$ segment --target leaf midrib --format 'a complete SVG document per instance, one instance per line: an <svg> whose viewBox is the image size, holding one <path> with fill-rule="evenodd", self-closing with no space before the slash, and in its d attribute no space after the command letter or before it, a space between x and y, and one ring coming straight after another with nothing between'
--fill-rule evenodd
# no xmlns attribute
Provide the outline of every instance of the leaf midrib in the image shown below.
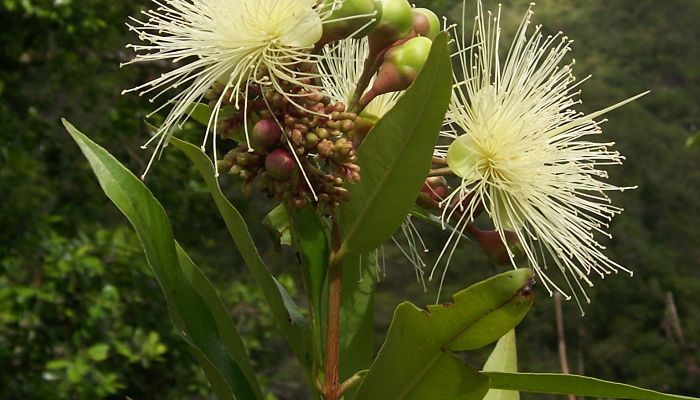
<svg viewBox="0 0 700 400"><path fill-rule="evenodd" d="M346 237L338 253L343 254L347 252L347 245L354 236L359 228L362 224L356 222L352 227ZM390 173L385 173L380 180L380 185L376 185L379 189L373 191L365 204L372 204L382 190L384 184L388 179ZM359 213L355 219L355 221L362 221L368 213L371 207L367 206ZM435 87L435 83L437 80L437 74L433 74L431 77L430 83L427 87L431 89ZM405 140L400 147L401 149L399 154L403 155L408 147L409 140ZM428 104L428 100L425 100L420 107L420 111L419 116L424 114ZM396 157L394 162L390 163L391 168L384 169L386 171L393 171L394 167L401 159L401 157ZM414 137L418 131L417 129L413 129L413 133L408 137L410 138ZM443 51L442 49L440 54L441 56Z"/></svg>
<svg viewBox="0 0 700 400"><path fill-rule="evenodd" d="M408 385L404 391L399 394L398 399L405 399L413 390L423 378L441 357L448 353L452 353L452 351L446 348L462 334L481 320L489 315L502 308L515 299L518 295L519 291L494 308L479 316L470 323L457 332L454 336L442 345L440 347L440 351L427 363L425 368L421 369L415 380Z"/></svg>

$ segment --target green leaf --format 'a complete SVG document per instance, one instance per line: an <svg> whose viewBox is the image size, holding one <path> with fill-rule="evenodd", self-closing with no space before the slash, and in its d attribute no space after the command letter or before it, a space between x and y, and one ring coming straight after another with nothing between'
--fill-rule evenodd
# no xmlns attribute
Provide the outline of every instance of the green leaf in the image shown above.
<svg viewBox="0 0 700 400"><path fill-rule="evenodd" d="M247 351L234 323L229 315L228 311L213 285L210 281L193 262L176 241L176 247L178 259L183 272L210 309L212 313L216 323L220 339L226 348L235 360L248 360L249 358ZM254 370L247 362L245 368L242 368L248 379L252 381L256 381L256 376Z"/></svg>
<svg viewBox="0 0 700 400"><path fill-rule="evenodd" d="M284 288L272 275L260 257L242 216L223 194L215 177L215 173L212 162L200 148L184 141L172 137L170 143L185 153L195 166L204 180L219 211L251 274L262 291L276 321L308 376L313 359L313 347L310 327L298 308Z"/></svg>
<svg viewBox="0 0 700 400"><path fill-rule="evenodd" d="M102 343L101 344L97 344L90 347L87 351L87 356L94 361L102 361L106 359L108 355L109 351L109 345Z"/></svg>
<svg viewBox="0 0 700 400"><path fill-rule="evenodd" d="M515 330L511 330L499 339L494 349L487 360L482 371L505 372L517 372L517 351ZM507 391L494 389L490 389L483 400L520 400L519 392L515 391Z"/></svg>
<svg viewBox="0 0 700 400"><path fill-rule="evenodd" d="M666 394L625 384L606 381L595 378L573 375L542 373L519 373L483 372L489 379L489 386L496 389L513 390L524 392L555 394L565 394L601 398L614 398L636 400L683 400L698 399L685 396Z"/></svg>
<svg viewBox="0 0 700 400"><path fill-rule="evenodd" d="M344 239L339 254L360 254L368 252L379 246L396 231L412 207L431 166L431 158L451 95L452 73L446 33L442 33L434 40L428 60L416 80L395 105L375 126L359 148L358 157L362 180L348 187L351 200L340 207L340 222Z"/></svg>
<svg viewBox="0 0 700 400"><path fill-rule="evenodd" d="M54 359L56 360L51 360L46 363L45 368L49 370L64 369L70 367L72 363L68 360L64 359Z"/></svg>
<svg viewBox="0 0 700 400"><path fill-rule="evenodd" d="M148 261L157 277L168 304L173 322L181 336L189 345L209 379L218 399L262 399L262 394L247 356L234 355L228 352L218 328L215 314L189 280L181 267L171 226L163 208L144 184L104 149L93 142L64 119L64 125L90 163L104 192L124 214L133 226L140 240ZM229 335L239 335L231 322Z"/></svg>
<svg viewBox="0 0 700 400"><path fill-rule="evenodd" d="M532 272L528 269L520 269L504 273L474 285L453 296L454 303L430 306L425 311L406 301L397 307L385 342L360 387L357 398L371 400L380 399L482 399L488 388L488 379L460 360L451 352L478 349L498 339L519 323L532 305Z"/></svg>
<svg viewBox="0 0 700 400"><path fill-rule="evenodd" d="M344 260L342 282L341 318L340 325L341 335L339 344L340 348L340 373L341 381L344 381L359 371L369 369L374 353L374 294L377 278L375 251L360 256L352 256ZM354 387L344 394L344 400L354 399L358 387Z"/></svg>
<svg viewBox="0 0 700 400"><path fill-rule="evenodd" d="M292 246L292 241L290 229L290 222L288 213L284 204L280 204L272 210L264 217L263 222L264 225L269 228L275 242L283 245Z"/></svg>
<svg viewBox="0 0 700 400"><path fill-rule="evenodd" d="M330 245L328 235L328 224L316 212L312 206L287 211L282 204L283 210L292 231L292 238L300 254L305 289L311 309L313 330L315 337L314 341L315 347L315 365L320 366L322 357L323 317L321 309L322 298L330 254Z"/></svg>

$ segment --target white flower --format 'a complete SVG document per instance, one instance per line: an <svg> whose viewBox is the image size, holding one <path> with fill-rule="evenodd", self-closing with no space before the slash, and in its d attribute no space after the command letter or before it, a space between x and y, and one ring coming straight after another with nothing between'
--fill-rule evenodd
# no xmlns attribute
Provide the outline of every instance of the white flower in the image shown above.
<svg viewBox="0 0 700 400"><path fill-rule="evenodd" d="M561 65L570 48L570 40L561 34L544 36L539 25L528 35L532 10L528 9L505 59L500 56L500 7L497 15L485 14L480 0L470 46L465 46L464 34L455 33L458 50L454 56L463 74L456 82L448 115L451 132L444 133L451 143L436 150L438 156L446 156L450 169L461 178L461 184L443 203L443 222L456 221L454 230L440 257L447 256L448 265L461 234L473 222L480 206L486 211L505 244L505 231L515 232L528 261L551 295L553 289L571 298L544 273L547 268L546 259L550 256L572 290L575 284L589 302L582 285L593 286L589 276L594 273L601 277L619 270L630 271L607 258L602 252L604 248L595 238L596 234L608 235L605 231L611 218L623 210L612 205L606 192L626 189L604 182L608 175L601 167L618 164L624 159L618 152L609 150L612 143L597 143L588 140L590 136L601 134L600 123L596 118L645 94L639 95L589 115L574 111L579 92L571 68L573 63ZM515 265L513 249L508 249L510 260Z"/></svg>
<svg viewBox="0 0 700 400"><path fill-rule="evenodd" d="M153 112L155 113L169 106L173 107L154 137L146 145L157 140L156 154L168 141L174 130L188 118L195 104L201 101L208 90L217 82L226 86L213 109L202 148L217 124L218 112L224 99L234 101L237 108L243 107L245 112L250 85L265 86L285 95L292 103L297 104L293 94L285 93L281 85L287 82L316 91L316 87L308 83L308 78L318 77L312 72L301 72L295 67L301 63L318 61L319 56L312 54L314 46L322 36L324 23L329 22L331 13L341 5L343 0L320 2L316 0L152 0L158 7L144 12L147 18L144 22L134 18L128 26L147 44L129 45L137 54L130 63L157 61L173 62L174 69L142 85L129 90L152 95L151 102L173 89L181 90Z"/></svg>
<svg viewBox="0 0 700 400"><path fill-rule="evenodd" d="M334 101L339 101L349 105L363 71L365 62L369 56L369 40L365 37L360 39L346 39L333 44L326 45L323 50L324 56L319 64L319 68L324 90ZM361 115L370 115L378 119L387 113L395 104L403 92L391 92L377 97L365 107ZM373 80L368 86L372 86Z"/></svg>

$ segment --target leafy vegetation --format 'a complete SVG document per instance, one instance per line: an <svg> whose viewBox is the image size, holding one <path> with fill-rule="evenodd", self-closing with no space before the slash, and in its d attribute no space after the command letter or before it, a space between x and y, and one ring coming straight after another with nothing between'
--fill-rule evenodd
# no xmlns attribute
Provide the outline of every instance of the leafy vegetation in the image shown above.
<svg viewBox="0 0 700 400"><path fill-rule="evenodd" d="M155 66L120 70L118 64L128 59L123 22L146 2L1 0L0 9L0 217L0 365L11 366L0 371L0 398L204 398L207 391L203 374L171 325L155 279L148 271L138 243L115 208L109 209L87 166L57 120L65 114L134 171L143 171L148 155L137 148L149 137L142 120L149 106L138 96L120 96L121 90L161 71ZM691 40L700 36L700 4L695 0L588 2L544 0L537 2L535 20L552 33L560 29L573 38L578 77L594 74L585 87L582 110L592 111L650 88L653 94L612 114L604 133L628 159L622 170L611 177L616 183L640 186L615 199L627 209L611 226L615 238L607 244L612 258L635 270L635 277L612 276L589 291L592 301L581 319L575 306L566 305L565 324L572 372L683 394L700 394L700 305L695 294L700 283L700 225L700 179L698 147L685 149L686 139L697 132L700 115L700 50ZM280 398L303 398L303 376L279 338L273 317L250 278L194 168L183 155L169 148L146 182L168 211L176 235L186 249L200 249L193 257L202 262L235 319L265 385ZM553 305L540 290L534 305L518 333L521 371L558 371ZM395 305L408 298L419 304L434 302L434 283L425 294L396 248L389 246L376 300L378 337L384 338ZM464 243L448 276L447 294L498 271L470 243ZM295 299L295 282L302 280L273 249L261 228L250 227L265 261ZM261 221L272 203L247 204L231 180L224 180L223 190L248 221ZM523 2L508 1L503 5L505 24L512 27L523 12ZM452 1L421 2L457 21L460 7ZM419 225L430 248L438 249L442 234L429 225ZM200 127L187 125L184 136L196 138ZM465 356L479 365L486 353ZM300 382L298 386L282 386L282 379Z"/></svg>

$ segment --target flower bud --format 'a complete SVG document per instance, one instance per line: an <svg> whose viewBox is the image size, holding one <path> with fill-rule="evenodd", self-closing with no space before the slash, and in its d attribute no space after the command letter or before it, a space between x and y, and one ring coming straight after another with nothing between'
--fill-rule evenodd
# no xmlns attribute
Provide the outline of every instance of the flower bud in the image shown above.
<svg viewBox="0 0 700 400"><path fill-rule="evenodd" d="M512 253L514 253L513 257L515 261L523 256L520 247L520 242L516 234L511 231L505 231L504 236L507 243L504 244L498 231L483 231L471 226L470 231L477 240L487 256L498 265L507 265L512 263L508 251L508 247Z"/></svg>
<svg viewBox="0 0 700 400"><path fill-rule="evenodd" d="M267 149L279 144L282 132L277 123L271 119L262 119L255 124L250 135L250 143L253 149L258 150L262 150Z"/></svg>
<svg viewBox="0 0 700 400"><path fill-rule="evenodd" d="M429 177L425 180L417 199L416 203L422 207L427 208L436 208L439 206L439 202L447 197L448 188L446 179L440 175L435 177Z"/></svg>
<svg viewBox="0 0 700 400"><path fill-rule="evenodd" d="M265 160L265 170L273 177L280 180L288 178L291 176L295 169L294 157L285 149L277 149L270 153Z"/></svg>
<svg viewBox="0 0 700 400"><path fill-rule="evenodd" d="M316 134L312 133L306 133L304 145L307 150L315 149L318 144L320 140L318 136Z"/></svg>
<svg viewBox="0 0 700 400"><path fill-rule="evenodd" d="M358 116L354 122L354 129L350 133L351 138L355 149L359 148L359 146L374 126L377 120L377 118L373 116L369 118L365 118L364 116Z"/></svg>
<svg viewBox="0 0 700 400"><path fill-rule="evenodd" d="M361 98L360 103L364 106L377 96L391 92L405 90L413 83L426 61L433 41L425 37L415 37L400 45L391 48L386 54L382 65L371 89Z"/></svg>
<svg viewBox="0 0 700 400"><path fill-rule="evenodd" d="M420 191L431 196L431 198L437 201L442 201L447 197L448 193L448 187L446 179L442 176L433 176L426 179Z"/></svg>
<svg viewBox="0 0 700 400"><path fill-rule="evenodd" d="M216 164L217 166L217 171L226 171L230 170L233 165L232 161L225 159L221 159L223 160L218 160Z"/></svg>
<svg viewBox="0 0 700 400"><path fill-rule="evenodd" d="M428 9L424 8L415 8L413 11L413 26L412 31L417 36L423 36L433 40L441 30L439 19L435 13Z"/></svg>
<svg viewBox="0 0 700 400"><path fill-rule="evenodd" d="M340 7L332 13L328 19L330 22L325 23L323 27L323 35L317 46L321 46L331 42L351 37L358 39L365 36L379 23L382 12L382 4L381 0L345 0ZM325 5L330 8L333 4L333 0L326 0Z"/></svg>
<svg viewBox="0 0 700 400"><path fill-rule="evenodd" d="M413 17L412 8L407 0L382 0L382 9L381 18L378 23L369 35L370 50L372 54L377 54L382 49L410 33L413 25Z"/></svg>

